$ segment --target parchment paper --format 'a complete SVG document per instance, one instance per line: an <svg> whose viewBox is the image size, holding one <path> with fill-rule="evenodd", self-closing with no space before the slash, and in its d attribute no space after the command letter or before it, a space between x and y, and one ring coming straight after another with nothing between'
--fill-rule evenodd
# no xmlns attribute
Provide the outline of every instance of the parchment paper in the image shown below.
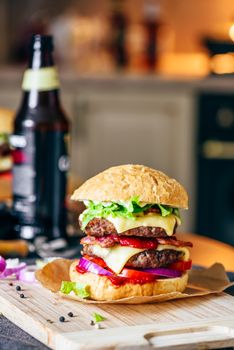
<svg viewBox="0 0 234 350"><path fill-rule="evenodd" d="M60 292L59 292L62 281L70 281L69 272L69 268L73 260L58 259L46 265L41 269L36 272L36 279L46 288L55 293L59 293L61 297L78 301L83 303L116 304L137 304L161 302L174 299L193 297L217 293L223 292L227 288L234 284L230 282L222 264L216 263L209 268L205 269L191 270L189 272L189 280L188 285L184 292L175 292L153 296L133 297L110 301L96 301L88 299L83 299L73 295L66 295Z"/></svg>

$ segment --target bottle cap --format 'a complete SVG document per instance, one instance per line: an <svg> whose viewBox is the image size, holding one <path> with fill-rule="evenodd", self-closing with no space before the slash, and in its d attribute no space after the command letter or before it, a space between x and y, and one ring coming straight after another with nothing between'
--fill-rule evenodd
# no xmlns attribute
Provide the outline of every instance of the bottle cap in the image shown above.
<svg viewBox="0 0 234 350"><path fill-rule="evenodd" d="M53 37L50 35L41 35L37 34L32 36L30 44L30 50L46 50L53 51Z"/></svg>

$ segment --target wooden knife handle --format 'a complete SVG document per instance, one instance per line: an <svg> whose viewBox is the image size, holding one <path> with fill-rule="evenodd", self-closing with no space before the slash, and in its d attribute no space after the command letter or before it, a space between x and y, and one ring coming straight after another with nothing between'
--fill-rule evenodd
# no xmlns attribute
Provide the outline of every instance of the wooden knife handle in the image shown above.
<svg viewBox="0 0 234 350"><path fill-rule="evenodd" d="M23 240L0 240L0 255L6 256L14 254L14 255L18 255L24 257L28 255L29 249L27 242Z"/></svg>

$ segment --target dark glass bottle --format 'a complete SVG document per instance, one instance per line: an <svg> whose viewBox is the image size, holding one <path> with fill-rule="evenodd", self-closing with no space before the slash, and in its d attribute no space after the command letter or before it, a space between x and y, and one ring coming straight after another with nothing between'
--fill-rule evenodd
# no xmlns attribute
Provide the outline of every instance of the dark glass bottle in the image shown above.
<svg viewBox="0 0 234 350"><path fill-rule="evenodd" d="M126 67L128 64L128 57L126 47L126 38L128 23L127 24L127 19L124 12L124 1L122 0L112 0L112 3L113 13L111 17L112 37L111 45L111 49L116 65L116 67L121 69Z"/></svg>
<svg viewBox="0 0 234 350"><path fill-rule="evenodd" d="M65 203L66 191L66 177L69 165L69 160L67 150L67 140L69 129L69 123L61 107L59 99L59 80L52 56L53 46L53 41L51 36L36 35L31 39L29 65L24 74L22 88L24 92L21 106L16 116L14 126L14 133L11 138L11 143L14 148L13 155L14 162L13 171L13 212L17 222L15 229L17 236L24 239L32 240L37 236L45 236L51 239L66 237L66 207Z"/></svg>
<svg viewBox="0 0 234 350"><path fill-rule="evenodd" d="M154 72L157 67L158 61L158 38L159 30L162 24L160 18L161 14L160 7L159 3L150 1L145 1L143 5L144 19L144 24L146 36L145 60L146 68L150 73L150 71Z"/></svg>

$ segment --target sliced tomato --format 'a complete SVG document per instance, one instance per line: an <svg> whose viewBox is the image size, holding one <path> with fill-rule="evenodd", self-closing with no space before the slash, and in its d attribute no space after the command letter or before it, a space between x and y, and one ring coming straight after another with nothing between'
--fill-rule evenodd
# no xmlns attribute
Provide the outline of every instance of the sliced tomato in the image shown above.
<svg viewBox="0 0 234 350"><path fill-rule="evenodd" d="M76 271L81 274L83 274L87 272L87 271L80 267L79 266L78 264L76 267Z"/></svg>
<svg viewBox="0 0 234 350"><path fill-rule="evenodd" d="M189 261L180 261L173 263L169 266L169 268L181 271L183 271L191 269L192 265L192 260L187 260Z"/></svg>
<svg viewBox="0 0 234 350"><path fill-rule="evenodd" d="M102 258L98 257L90 256L88 255L84 255L83 257L88 260L89 260L94 263L104 268L108 267L107 266L105 262Z"/></svg>
<svg viewBox="0 0 234 350"><path fill-rule="evenodd" d="M128 283L130 283L130 279L123 277L117 276L113 275L115 276L109 276L107 277L110 281L115 287L119 287Z"/></svg>
<svg viewBox="0 0 234 350"><path fill-rule="evenodd" d="M141 237L142 238L132 237L122 236L116 237L115 235L114 239L122 246L129 246L134 248L145 249L156 249L158 245L158 243L156 239L145 238Z"/></svg>
<svg viewBox="0 0 234 350"><path fill-rule="evenodd" d="M149 282L153 282L156 278L156 276L150 273L144 272L137 270L125 268L122 271L120 276L129 278L131 280L137 281L137 283L141 284Z"/></svg>

